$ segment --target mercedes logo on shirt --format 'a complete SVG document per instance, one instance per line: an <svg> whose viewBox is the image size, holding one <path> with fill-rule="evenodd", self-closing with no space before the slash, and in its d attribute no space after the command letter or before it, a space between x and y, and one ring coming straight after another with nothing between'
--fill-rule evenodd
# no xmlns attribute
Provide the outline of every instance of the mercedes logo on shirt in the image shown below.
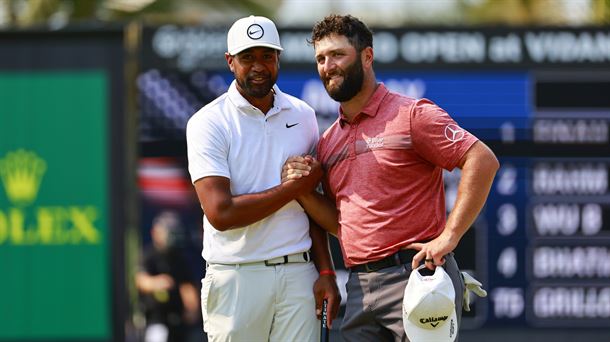
<svg viewBox="0 0 610 342"><path fill-rule="evenodd" d="M257 40L263 37L264 33L264 32L263 28L259 25L257 24L253 24L248 27L247 32L248 37L254 40Z"/></svg>
<svg viewBox="0 0 610 342"><path fill-rule="evenodd" d="M445 137L449 140L453 142L459 141L464 138L465 133L463 129L460 127L454 124L450 124L445 127Z"/></svg>

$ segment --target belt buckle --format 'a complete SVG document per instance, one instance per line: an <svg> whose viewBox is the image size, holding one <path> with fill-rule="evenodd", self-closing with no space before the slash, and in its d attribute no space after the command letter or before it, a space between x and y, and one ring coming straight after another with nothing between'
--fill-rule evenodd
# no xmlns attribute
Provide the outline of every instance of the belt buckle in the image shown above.
<svg viewBox="0 0 610 342"><path fill-rule="evenodd" d="M265 266L274 266L288 263L288 257L289 256L285 255L283 257L283 262L271 263L267 260L264 261Z"/></svg>
<svg viewBox="0 0 610 342"><path fill-rule="evenodd" d="M364 268L367 273L375 272L377 270L370 268L369 263L365 263L367 264L364 264Z"/></svg>

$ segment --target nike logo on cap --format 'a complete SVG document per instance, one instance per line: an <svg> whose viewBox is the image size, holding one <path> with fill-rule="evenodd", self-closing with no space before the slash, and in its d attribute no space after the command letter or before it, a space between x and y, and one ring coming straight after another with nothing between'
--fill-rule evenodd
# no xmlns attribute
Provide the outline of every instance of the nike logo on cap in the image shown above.
<svg viewBox="0 0 610 342"><path fill-rule="evenodd" d="M291 124L290 126L287 122L286 124L286 128L290 128L295 126L299 124L300 123Z"/></svg>
<svg viewBox="0 0 610 342"><path fill-rule="evenodd" d="M262 38L264 34L264 30L262 26L258 24L252 24L247 28L246 32L248 36L250 39L257 40Z"/></svg>

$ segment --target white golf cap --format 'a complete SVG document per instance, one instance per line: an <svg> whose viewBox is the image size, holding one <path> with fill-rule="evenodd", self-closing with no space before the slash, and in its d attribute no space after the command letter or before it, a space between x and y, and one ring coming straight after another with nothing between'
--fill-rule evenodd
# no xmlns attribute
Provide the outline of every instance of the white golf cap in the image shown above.
<svg viewBox="0 0 610 342"><path fill-rule="evenodd" d="M228 31L227 40L228 54L235 55L244 50L253 47L267 47L282 51L283 50L280 44L279 34L275 25L270 19L260 16L250 16L237 20Z"/></svg>
<svg viewBox="0 0 610 342"><path fill-rule="evenodd" d="M433 275L423 276L419 271L426 266L422 265L411 272L408 283L405 289L403 301L403 325L410 342L439 342L454 341L457 334L457 319L455 307L455 291L450 277L441 266L437 266Z"/></svg>

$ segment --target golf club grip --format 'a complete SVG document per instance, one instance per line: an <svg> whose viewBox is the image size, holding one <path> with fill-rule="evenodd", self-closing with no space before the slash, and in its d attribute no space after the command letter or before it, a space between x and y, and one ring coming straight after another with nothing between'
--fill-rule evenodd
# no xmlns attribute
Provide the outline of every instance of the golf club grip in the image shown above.
<svg viewBox="0 0 610 342"><path fill-rule="evenodd" d="M328 300L324 298L322 305L321 327L321 336L320 341L323 342L328 342L329 340L328 318L327 312Z"/></svg>

